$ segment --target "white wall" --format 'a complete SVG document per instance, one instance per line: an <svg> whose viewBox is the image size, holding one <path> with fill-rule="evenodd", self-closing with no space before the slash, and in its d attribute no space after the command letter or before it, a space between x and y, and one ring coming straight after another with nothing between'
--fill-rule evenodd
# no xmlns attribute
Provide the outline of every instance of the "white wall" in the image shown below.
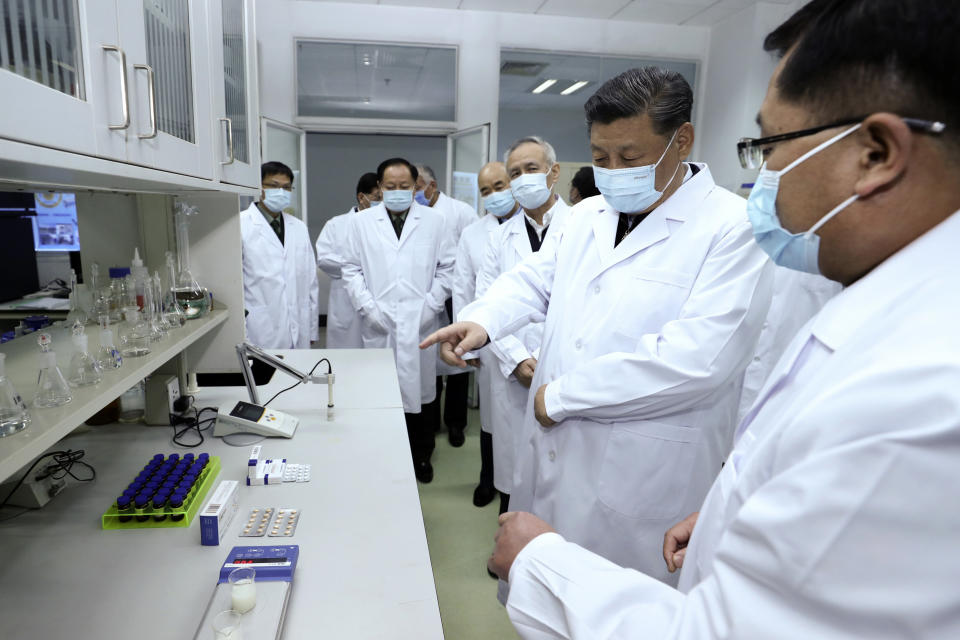
<svg viewBox="0 0 960 640"><path fill-rule="evenodd" d="M741 169L736 154L736 142L742 137L756 137L758 133L755 117L765 94L769 79L777 63L776 59L762 50L762 43L766 35L791 15L804 2L798 1L789 6L762 2L746 8L722 21L712 28L708 59L708 70L705 76L705 96L697 135L700 139L700 158L709 165L715 181L720 185L735 191L745 182L752 182L757 172Z"/></svg>
<svg viewBox="0 0 960 640"><path fill-rule="evenodd" d="M709 28L493 12L482 12L290 0L257 0L257 38L260 44L260 104L262 115L292 124L295 116L294 57L293 37L457 45L459 49L458 124L462 128L490 122L492 147L496 150L500 47L668 58L704 61L710 48Z"/></svg>

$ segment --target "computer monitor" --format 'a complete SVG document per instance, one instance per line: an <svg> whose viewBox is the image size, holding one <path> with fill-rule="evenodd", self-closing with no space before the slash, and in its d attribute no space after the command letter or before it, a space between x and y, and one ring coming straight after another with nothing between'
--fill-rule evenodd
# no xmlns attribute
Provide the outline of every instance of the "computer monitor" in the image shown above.
<svg viewBox="0 0 960 640"><path fill-rule="evenodd" d="M76 200L74 193L52 192L39 192L34 194L34 208L33 225L34 247L37 252L58 252L80 251L80 243L77 218Z"/></svg>

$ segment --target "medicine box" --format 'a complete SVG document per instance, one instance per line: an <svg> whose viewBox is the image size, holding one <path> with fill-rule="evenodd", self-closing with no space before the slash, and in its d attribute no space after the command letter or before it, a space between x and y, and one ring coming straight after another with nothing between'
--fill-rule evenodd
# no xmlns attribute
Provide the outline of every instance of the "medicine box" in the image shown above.
<svg viewBox="0 0 960 640"><path fill-rule="evenodd" d="M239 509L239 482L230 480L221 481L200 515L200 524L201 544L207 546L218 546Z"/></svg>

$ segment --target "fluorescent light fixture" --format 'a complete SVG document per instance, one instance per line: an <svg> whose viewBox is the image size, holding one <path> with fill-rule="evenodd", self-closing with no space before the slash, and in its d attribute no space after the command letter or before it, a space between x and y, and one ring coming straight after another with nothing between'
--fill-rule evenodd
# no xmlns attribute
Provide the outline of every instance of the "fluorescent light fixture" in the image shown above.
<svg viewBox="0 0 960 640"><path fill-rule="evenodd" d="M542 83L532 90L532 94L539 94L545 91L559 81L556 79L547 79Z"/></svg>
<svg viewBox="0 0 960 640"><path fill-rule="evenodd" d="M561 95L567 96L576 92L584 87L589 84L589 81L577 81L562 91Z"/></svg>

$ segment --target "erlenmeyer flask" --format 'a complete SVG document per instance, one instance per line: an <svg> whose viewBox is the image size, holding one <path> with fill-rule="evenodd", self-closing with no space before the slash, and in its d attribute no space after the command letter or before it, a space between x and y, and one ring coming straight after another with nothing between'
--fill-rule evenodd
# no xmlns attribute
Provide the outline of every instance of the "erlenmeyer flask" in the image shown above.
<svg viewBox="0 0 960 640"><path fill-rule="evenodd" d="M41 351L40 368L37 391L34 401L34 406L41 408L49 408L61 406L68 403L72 400L72 395L67 382L57 364L55 352L50 350L52 340L49 334L41 333L38 337L38 341Z"/></svg>
<svg viewBox="0 0 960 640"><path fill-rule="evenodd" d="M151 331L149 324L142 320L138 307L134 305L125 308L125 320L119 327L120 350L123 357L140 357L150 353Z"/></svg>
<svg viewBox="0 0 960 640"><path fill-rule="evenodd" d="M98 362L89 354L88 339L81 326L75 326L72 339L75 349L70 361L67 376L68 383L73 387L81 387L94 385L102 382L102 370Z"/></svg>
<svg viewBox="0 0 960 640"><path fill-rule="evenodd" d="M179 257L179 269L175 289L175 295L178 302L183 309L188 320L205 316L209 311L210 305L208 291L199 285L192 272L190 266L188 223L188 216L197 214L197 209L177 202L176 225L177 248Z"/></svg>
<svg viewBox="0 0 960 640"><path fill-rule="evenodd" d="M5 360L6 354L0 353L0 437L11 435L25 429L31 423L31 418L21 398L5 374Z"/></svg>
<svg viewBox="0 0 960 640"><path fill-rule="evenodd" d="M186 321L186 316L184 312L176 298L175 292L176 282L176 276L174 258L172 252L166 252L167 286L163 292L162 301L162 312L166 321L171 328L179 328L183 327Z"/></svg>
<svg viewBox="0 0 960 640"><path fill-rule="evenodd" d="M101 315L99 319L100 321L100 345L97 355L97 360L103 370L118 369L122 367L122 357L120 352L115 345L114 340L113 332L109 324L109 315Z"/></svg>

